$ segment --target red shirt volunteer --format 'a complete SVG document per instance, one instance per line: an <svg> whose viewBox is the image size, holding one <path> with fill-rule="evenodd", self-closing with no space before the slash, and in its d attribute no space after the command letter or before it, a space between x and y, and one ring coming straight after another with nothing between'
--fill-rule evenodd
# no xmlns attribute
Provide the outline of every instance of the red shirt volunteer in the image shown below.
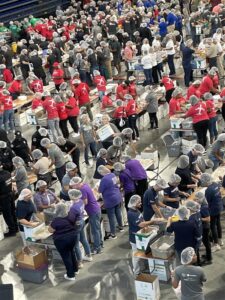
<svg viewBox="0 0 225 300"><path fill-rule="evenodd" d="M79 107L77 101L74 97L70 97L66 103L66 110L68 117L78 116L79 114Z"/></svg>
<svg viewBox="0 0 225 300"><path fill-rule="evenodd" d="M5 82L7 83L11 83L13 80L13 76L12 72L8 69L4 69L3 72L3 77Z"/></svg>
<svg viewBox="0 0 225 300"><path fill-rule="evenodd" d="M117 99L119 99L124 100L124 96L127 94L129 94L129 87L123 84L122 84L118 85L118 86L116 90L116 95Z"/></svg>
<svg viewBox="0 0 225 300"><path fill-rule="evenodd" d="M137 113L137 107L136 103L134 99L130 99L132 100L129 100L127 104L126 109L127 116L136 115Z"/></svg>
<svg viewBox="0 0 225 300"><path fill-rule="evenodd" d="M173 98L172 97L169 103L169 116L172 116L176 114L176 113L181 111L181 105L179 101L177 100L179 99Z"/></svg>
<svg viewBox="0 0 225 300"><path fill-rule="evenodd" d="M135 98L137 95L136 86L137 85L133 82L129 84L129 94Z"/></svg>
<svg viewBox="0 0 225 300"><path fill-rule="evenodd" d="M64 120L68 118L68 117L65 105L63 102L59 102L61 103L57 103L56 105L58 112L59 118L60 120Z"/></svg>
<svg viewBox="0 0 225 300"><path fill-rule="evenodd" d="M3 103L4 107L4 111L7 110L12 110L13 108L13 100L11 96L10 95L4 96L5 95L1 96L1 102Z"/></svg>
<svg viewBox="0 0 225 300"><path fill-rule="evenodd" d="M44 100L43 105L44 109L46 110L48 119L54 119L59 117L57 107L55 101L50 97L48 97Z"/></svg>
<svg viewBox="0 0 225 300"><path fill-rule="evenodd" d="M199 91L199 86L192 85L188 88L187 93L187 100L189 100L189 98L193 95L194 95L199 98L200 98L201 94L200 89Z"/></svg>
<svg viewBox="0 0 225 300"><path fill-rule="evenodd" d="M75 95L78 100L79 104L79 106L81 106L90 102L89 92L90 90L89 86L85 83L81 82L82 83L79 83L77 87L75 89Z"/></svg>
<svg viewBox="0 0 225 300"><path fill-rule="evenodd" d="M43 84L42 80L38 79L37 79L33 81L29 84L29 87L32 91L36 93L37 92L43 93L44 89L43 91Z"/></svg>
<svg viewBox="0 0 225 300"><path fill-rule="evenodd" d="M42 107L43 105L43 101L41 99L35 98L34 98L32 102L32 108L33 110L39 107Z"/></svg>
<svg viewBox="0 0 225 300"><path fill-rule="evenodd" d="M99 92L100 91L104 91L105 93L106 89L106 83L107 85L105 78L103 76L99 75L95 76L94 75L94 80L93 80Z"/></svg>
<svg viewBox="0 0 225 300"><path fill-rule="evenodd" d="M168 91L174 88L174 84L172 79L169 78L169 76L163 76L162 80L161 81L161 82L164 86L166 90L167 91Z"/></svg>
<svg viewBox="0 0 225 300"><path fill-rule="evenodd" d="M209 119L211 119L215 117L216 116L216 112L214 102L214 100L212 99L206 101L206 106Z"/></svg>
<svg viewBox="0 0 225 300"><path fill-rule="evenodd" d="M53 65L54 69L52 74L52 78L55 84L55 85L59 85L64 82L64 72L63 70L59 68L59 63L57 62L56 61Z"/></svg>
<svg viewBox="0 0 225 300"><path fill-rule="evenodd" d="M113 106L113 102L109 96L108 95L104 95L106 96L103 96L102 101L102 109L104 109L108 107L112 107Z"/></svg>
<svg viewBox="0 0 225 300"><path fill-rule="evenodd" d="M206 104L201 101L199 102L191 107L190 107L185 116L188 117L192 117L193 123L193 124L197 123L201 121L208 120L209 118L207 112Z"/></svg>
<svg viewBox="0 0 225 300"><path fill-rule="evenodd" d="M213 82L212 78L208 75L206 75L202 80L202 82L199 89L201 94L201 96L208 92L212 92L211 91L213 87Z"/></svg>
<svg viewBox="0 0 225 300"><path fill-rule="evenodd" d="M119 119L120 118L126 118L127 116L125 108L122 106L118 107L117 107L114 112L113 114L113 118Z"/></svg>
<svg viewBox="0 0 225 300"><path fill-rule="evenodd" d="M21 93L22 89L22 82L19 80L13 80L13 81L10 86L8 90L10 93Z"/></svg>

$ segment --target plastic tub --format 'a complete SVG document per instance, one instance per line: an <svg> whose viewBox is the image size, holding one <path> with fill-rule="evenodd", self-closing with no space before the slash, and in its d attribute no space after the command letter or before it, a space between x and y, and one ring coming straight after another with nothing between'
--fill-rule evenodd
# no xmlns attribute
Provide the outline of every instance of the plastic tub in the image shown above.
<svg viewBox="0 0 225 300"><path fill-rule="evenodd" d="M151 245L152 255L152 256L156 258L167 259L171 257L174 253L174 236L163 236L160 238L155 242ZM168 244L168 247L164 249L160 249L160 247L164 244Z"/></svg>

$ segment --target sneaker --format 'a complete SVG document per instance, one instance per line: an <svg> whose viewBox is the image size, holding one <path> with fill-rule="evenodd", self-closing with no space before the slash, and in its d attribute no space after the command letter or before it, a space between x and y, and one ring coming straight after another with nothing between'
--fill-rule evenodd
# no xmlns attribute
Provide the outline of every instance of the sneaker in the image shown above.
<svg viewBox="0 0 225 300"><path fill-rule="evenodd" d="M224 244L222 239L218 239L218 242L219 246L223 246Z"/></svg>
<svg viewBox="0 0 225 300"><path fill-rule="evenodd" d="M110 235L108 239L117 239L117 236L115 235Z"/></svg>
<svg viewBox="0 0 225 300"><path fill-rule="evenodd" d="M103 253L103 250L101 249L97 250L93 250L91 254L94 255L100 254Z"/></svg>
<svg viewBox="0 0 225 300"><path fill-rule="evenodd" d="M123 227L119 227L119 231L122 232L124 232L124 228Z"/></svg>
<svg viewBox="0 0 225 300"><path fill-rule="evenodd" d="M78 270L79 271L75 272L75 275L78 275L80 271Z"/></svg>
<svg viewBox="0 0 225 300"><path fill-rule="evenodd" d="M4 233L4 237L6 238L9 237L16 236L16 232L12 231L10 233L10 231L6 233Z"/></svg>
<svg viewBox="0 0 225 300"><path fill-rule="evenodd" d="M136 140L139 141L140 139L140 137L136 137Z"/></svg>
<svg viewBox="0 0 225 300"><path fill-rule="evenodd" d="M221 250L221 248L219 244L214 244L216 245L213 245L211 249L212 253L216 252L217 251Z"/></svg>
<svg viewBox="0 0 225 300"><path fill-rule="evenodd" d="M78 269L82 269L84 265L82 265L84 264L80 262L79 264L78 262Z"/></svg>
<svg viewBox="0 0 225 300"><path fill-rule="evenodd" d="M134 143L138 142L136 140L132 140L133 144Z"/></svg>
<svg viewBox="0 0 225 300"><path fill-rule="evenodd" d="M91 262L93 260L92 256L84 256L83 259L85 261Z"/></svg>
<svg viewBox="0 0 225 300"><path fill-rule="evenodd" d="M75 277L68 277L67 274L64 274L64 278L67 280L71 281L75 281Z"/></svg>
<svg viewBox="0 0 225 300"><path fill-rule="evenodd" d="M203 266L210 265L212 264L212 260L206 260L208 259L201 261L201 265Z"/></svg>

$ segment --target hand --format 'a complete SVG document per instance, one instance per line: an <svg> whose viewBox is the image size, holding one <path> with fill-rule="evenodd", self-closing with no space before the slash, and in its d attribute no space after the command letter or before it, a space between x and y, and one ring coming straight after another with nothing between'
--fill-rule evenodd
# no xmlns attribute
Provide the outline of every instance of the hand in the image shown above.
<svg viewBox="0 0 225 300"><path fill-rule="evenodd" d="M167 220L163 218L156 218L155 217L154 222L167 222Z"/></svg>
<svg viewBox="0 0 225 300"><path fill-rule="evenodd" d="M176 197L176 201L178 202L182 199L180 197Z"/></svg>
<svg viewBox="0 0 225 300"><path fill-rule="evenodd" d="M39 225L39 222L31 222L30 226L31 225L33 227L35 227Z"/></svg>

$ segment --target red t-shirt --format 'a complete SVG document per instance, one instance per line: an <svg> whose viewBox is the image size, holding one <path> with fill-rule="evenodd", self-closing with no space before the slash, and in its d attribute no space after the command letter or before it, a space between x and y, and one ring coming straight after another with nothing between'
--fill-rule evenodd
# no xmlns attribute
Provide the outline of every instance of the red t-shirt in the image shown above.
<svg viewBox="0 0 225 300"><path fill-rule="evenodd" d="M119 99L123 100L125 95L128 94L129 94L129 87L123 87L122 85L118 85L116 92L116 96L118 100Z"/></svg>
<svg viewBox="0 0 225 300"><path fill-rule="evenodd" d="M126 110L127 116L136 115L137 111L137 108L136 103L134 99L132 99L127 103Z"/></svg>
<svg viewBox="0 0 225 300"><path fill-rule="evenodd" d="M66 110L65 104L62 102L58 103L56 105L58 112L58 113L60 120L64 120L68 118L68 116Z"/></svg>
<svg viewBox="0 0 225 300"><path fill-rule="evenodd" d="M90 102L89 92L90 90L89 86L85 83L80 83L75 90L75 96L77 97L79 104L79 106L81 106L85 104Z"/></svg>
<svg viewBox="0 0 225 300"><path fill-rule="evenodd" d="M8 69L4 69L3 72L4 81L7 83L11 83L13 80L13 76L12 72Z"/></svg>
<svg viewBox="0 0 225 300"><path fill-rule="evenodd" d="M110 98L110 96L109 98L106 94L104 97L103 95L102 102L102 109L104 109L108 107L113 106L113 102Z"/></svg>
<svg viewBox="0 0 225 300"><path fill-rule="evenodd" d="M114 110L113 118L119 119L122 118L126 118L127 116L125 108L122 106L121 107L117 107L115 111Z"/></svg>
<svg viewBox="0 0 225 300"><path fill-rule="evenodd" d="M211 100L207 100L206 102L206 106L209 119L214 118L216 116L216 112L214 102L212 98Z"/></svg>
<svg viewBox="0 0 225 300"><path fill-rule="evenodd" d="M189 108L189 109L186 114L186 117L192 117L192 120L194 124L204 120L208 120L209 118L208 113L207 115L207 111L206 104L204 102L200 101L195 105Z"/></svg>
<svg viewBox="0 0 225 300"><path fill-rule="evenodd" d="M0 99L0 114L1 116L4 112L4 105L2 101L2 99Z"/></svg>
<svg viewBox="0 0 225 300"><path fill-rule="evenodd" d="M57 107L55 101L50 97L48 97L44 100L43 105L44 109L46 110L48 119L54 119L59 117Z"/></svg>
<svg viewBox="0 0 225 300"><path fill-rule="evenodd" d="M4 110L12 110L13 108L13 100L11 96L9 95L5 96L1 96L1 102L2 102L4 106Z"/></svg>
<svg viewBox="0 0 225 300"><path fill-rule="evenodd" d="M187 100L189 100L190 96L194 95L199 98L200 98L201 94L198 86L196 89L196 87L192 85L188 88L187 93Z"/></svg>
<svg viewBox="0 0 225 300"><path fill-rule="evenodd" d="M164 86L166 90L167 91L168 91L174 88L174 84L172 78L171 80L168 76L164 76L166 77L163 77L161 81Z"/></svg>
<svg viewBox="0 0 225 300"><path fill-rule="evenodd" d="M43 101L40 99L34 98L32 102L32 109L35 109L41 106L43 106Z"/></svg>
<svg viewBox="0 0 225 300"><path fill-rule="evenodd" d="M213 78L213 84L214 88L216 88L217 89L219 85L219 77L217 73Z"/></svg>
<svg viewBox="0 0 225 300"><path fill-rule="evenodd" d="M200 91L202 97L205 93L210 92L213 87L213 81L207 74L202 80L199 90L200 90Z"/></svg>
<svg viewBox="0 0 225 300"><path fill-rule="evenodd" d="M131 83L129 86L129 94L133 96L135 98L137 96L136 85L135 83Z"/></svg>
<svg viewBox="0 0 225 300"><path fill-rule="evenodd" d="M10 93L16 93L16 92L20 93L22 90L22 85L21 81L14 80L11 84L8 90Z"/></svg>
<svg viewBox="0 0 225 300"><path fill-rule="evenodd" d="M99 92L100 91L106 91L106 83L107 85L105 78L103 76L99 75L98 75L94 77L94 80L93 80Z"/></svg>
<svg viewBox="0 0 225 300"><path fill-rule="evenodd" d="M170 102L169 103L169 116L171 116L175 115L175 113L181 110L180 102L176 99L175 98L171 98Z"/></svg>
<svg viewBox="0 0 225 300"><path fill-rule="evenodd" d="M43 84L42 80L38 79L37 79L33 81L29 84L29 87L32 91L36 93L37 92L43 93L44 89L43 91Z"/></svg>
<svg viewBox="0 0 225 300"><path fill-rule="evenodd" d="M181 97L177 99L179 101L180 105L182 105L186 103L187 102L185 98L183 97Z"/></svg>
<svg viewBox="0 0 225 300"><path fill-rule="evenodd" d="M68 117L77 116L79 115L79 107L77 101L74 97L70 97L66 103L66 105L72 106L74 108L69 109L71 108L66 108L66 110Z"/></svg>
<svg viewBox="0 0 225 300"><path fill-rule="evenodd" d="M54 69L52 74L52 78L55 84L58 85L59 85L64 82L64 77L63 79L64 73L65 72L61 69Z"/></svg>

